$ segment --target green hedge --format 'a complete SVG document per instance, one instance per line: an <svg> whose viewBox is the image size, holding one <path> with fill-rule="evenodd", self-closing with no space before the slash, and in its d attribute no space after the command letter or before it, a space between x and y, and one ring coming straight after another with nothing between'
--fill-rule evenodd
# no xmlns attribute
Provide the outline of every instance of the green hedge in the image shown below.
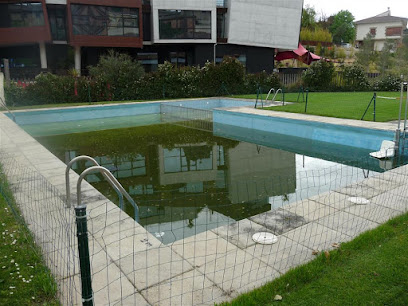
<svg viewBox="0 0 408 306"><path fill-rule="evenodd" d="M110 54L113 65L104 57L105 65L90 67L90 77L78 77L73 73L67 76L58 76L48 73L44 73L37 76L34 83L25 88L12 84L6 88L6 98L7 104L13 106L26 105L53 104L73 102L85 102L129 100L144 100L199 97L238 94L255 93L259 86L265 90L281 87L277 74L268 74L264 72L256 74L246 74L244 66L237 60L233 58L226 58L218 66L208 62L202 67L189 66L185 67L177 67L167 62L159 66L158 71L146 74L140 72L139 64L126 57L116 54ZM131 69L126 66L133 65ZM123 65L124 61L128 65Z"/></svg>

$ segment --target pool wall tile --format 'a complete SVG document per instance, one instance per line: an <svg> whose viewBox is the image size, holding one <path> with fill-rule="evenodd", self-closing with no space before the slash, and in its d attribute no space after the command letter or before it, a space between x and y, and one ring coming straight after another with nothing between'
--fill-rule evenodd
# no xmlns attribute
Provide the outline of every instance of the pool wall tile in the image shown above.
<svg viewBox="0 0 408 306"><path fill-rule="evenodd" d="M317 141L330 143L378 151L383 140L394 140L394 134L392 131L380 130L348 126L311 121L290 119L253 114L249 114L227 110L216 109L213 114L214 126L215 131L218 124L229 125L256 130L263 131Z"/></svg>

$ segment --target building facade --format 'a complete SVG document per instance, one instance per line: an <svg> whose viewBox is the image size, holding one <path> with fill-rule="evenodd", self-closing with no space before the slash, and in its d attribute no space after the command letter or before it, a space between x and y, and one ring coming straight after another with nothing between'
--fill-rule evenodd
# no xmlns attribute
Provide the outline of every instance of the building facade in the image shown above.
<svg viewBox="0 0 408 306"><path fill-rule="evenodd" d="M356 42L357 46L362 45L364 40L369 33L374 42L374 51L381 51L383 48L386 41L389 40L395 41L397 43L401 42L404 32L407 28L408 17L406 18L391 16L390 10L383 13L373 17L361 20L356 22L356 27L357 31L356 38Z"/></svg>
<svg viewBox="0 0 408 306"><path fill-rule="evenodd" d="M147 71L156 71L158 64L168 61L178 65L202 65L209 61L221 62L224 56L234 56L244 64L248 72L272 71L275 48L292 49L297 47L299 36L303 0L274 1L261 3L256 0L93 0L32 0L26 1L0 0L0 58L9 58L12 70L33 75L45 70L58 73L74 67L77 71L86 73L86 67L96 64L100 56L112 48L129 54L141 62Z"/></svg>

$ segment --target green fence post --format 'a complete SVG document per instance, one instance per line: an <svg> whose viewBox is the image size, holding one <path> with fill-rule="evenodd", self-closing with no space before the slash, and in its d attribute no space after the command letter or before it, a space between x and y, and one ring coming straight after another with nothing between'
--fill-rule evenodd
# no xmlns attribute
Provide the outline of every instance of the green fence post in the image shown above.
<svg viewBox="0 0 408 306"><path fill-rule="evenodd" d="M374 102L374 106L373 119L375 123L376 120L376 95L378 94L374 93L374 98L373 96Z"/></svg>
<svg viewBox="0 0 408 306"><path fill-rule="evenodd" d="M308 99L308 95L309 91L310 90L306 89L306 97L305 110L305 114L307 111Z"/></svg>
<svg viewBox="0 0 408 306"><path fill-rule="evenodd" d="M282 87L282 102L283 102L282 104L284 107L285 103L285 94L284 87Z"/></svg>
<svg viewBox="0 0 408 306"><path fill-rule="evenodd" d="M79 254L80 268L82 291L82 302L84 306L93 306L93 296L91 278L90 262L88 241L87 222L86 206L75 207L76 221L77 226L78 248Z"/></svg>

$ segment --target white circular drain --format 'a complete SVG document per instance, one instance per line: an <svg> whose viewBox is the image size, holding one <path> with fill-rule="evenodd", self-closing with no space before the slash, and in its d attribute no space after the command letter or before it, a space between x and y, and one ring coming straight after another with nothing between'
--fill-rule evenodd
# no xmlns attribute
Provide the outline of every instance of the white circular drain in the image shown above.
<svg viewBox="0 0 408 306"><path fill-rule="evenodd" d="M363 205L369 204L371 202L367 199L362 197L349 197L348 200L349 201L354 204Z"/></svg>
<svg viewBox="0 0 408 306"><path fill-rule="evenodd" d="M252 237L253 241L260 244L268 245L276 243L278 240L277 236L271 233L265 232L261 232L254 234Z"/></svg>
<svg viewBox="0 0 408 306"><path fill-rule="evenodd" d="M156 232L155 235L157 238L160 238L164 236L166 234L163 232Z"/></svg>

